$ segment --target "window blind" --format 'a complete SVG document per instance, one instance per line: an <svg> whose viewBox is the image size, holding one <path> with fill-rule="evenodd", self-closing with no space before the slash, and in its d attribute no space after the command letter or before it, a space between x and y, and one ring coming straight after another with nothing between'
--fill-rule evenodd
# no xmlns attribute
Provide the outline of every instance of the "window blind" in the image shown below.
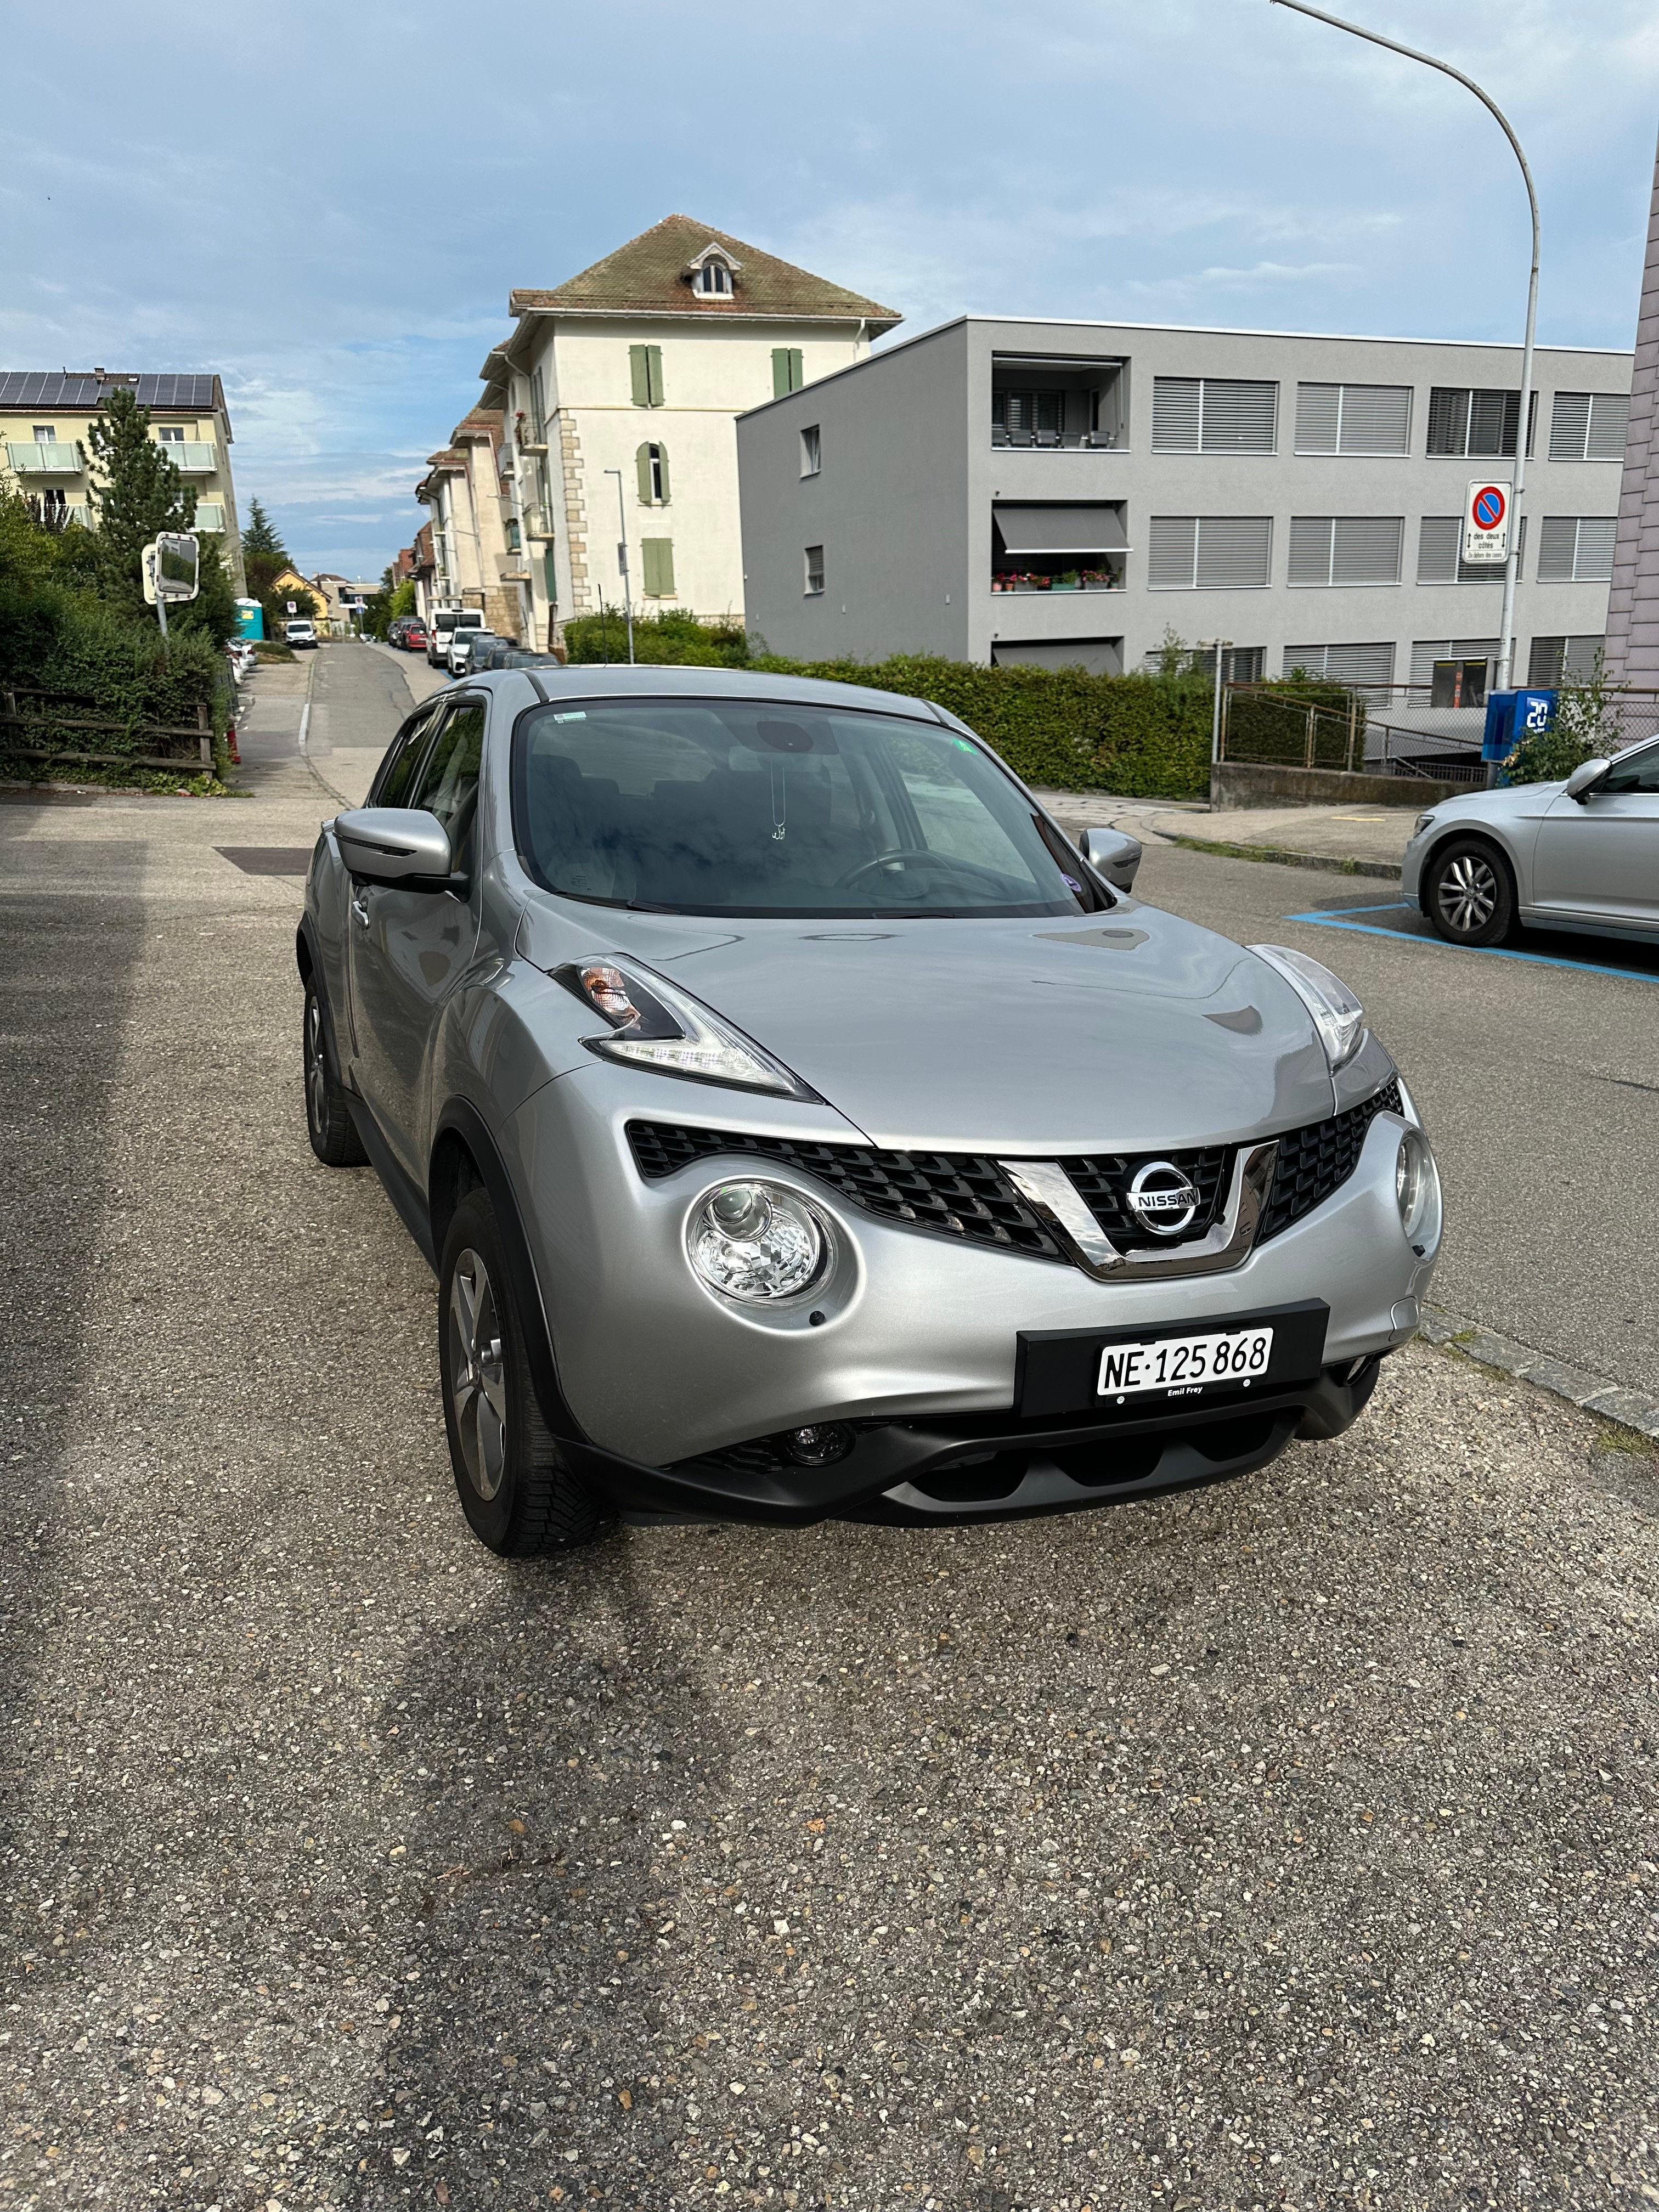
<svg viewBox="0 0 1659 2212"><path fill-rule="evenodd" d="M1617 518L1545 516L1540 525L1537 581L1611 581Z"/></svg>
<svg viewBox="0 0 1659 2212"><path fill-rule="evenodd" d="M1553 398L1548 457L1552 460L1623 460L1625 452L1630 408L1629 397L1624 394L1558 392Z"/></svg>
<svg viewBox="0 0 1659 2212"><path fill-rule="evenodd" d="M1519 414L1519 391L1435 386L1431 390L1427 450L1430 455L1491 459L1515 456ZM1528 409L1528 453L1532 452L1538 394L1532 392Z"/></svg>
<svg viewBox="0 0 1659 2212"><path fill-rule="evenodd" d="M1404 520L1402 517L1292 517L1291 523L1287 581L1291 586L1391 585L1400 582Z"/></svg>
<svg viewBox="0 0 1659 2212"><path fill-rule="evenodd" d="M1540 636L1531 640L1528 678L1528 685L1553 690L1565 684L1576 684L1589 683L1594 678L1597 660L1603 652L1606 640L1600 633L1577 635Z"/></svg>
<svg viewBox="0 0 1659 2212"><path fill-rule="evenodd" d="M1393 682L1395 647L1392 641L1356 643L1287 645L1283 653L1283 672L1287 676L1298 667L1310 675L1347 684L1388 685Z"/></svg>
<svg viewBox="0 0 1659 2212"><path fill-rule="evenodd" d="M1456 516L1424 517L1420 520L1417 580L1419 584L1474 583L1502 583L1504 572L1504 563L1466 564L1462 559L1462 518ZM1522 516L1516 537L1516 553L1524 554L1527 518Z"/></svg>
<svg viewBox="0 0 1659 2212"><path fill-rule="evenodd" d="M1270 517L1152 516L1148 525L1148 589L1221 589L1266 587L1269 581L1272 523Z"/></svg>
<svg viewBox="0 0 1659 2212"><path fill-rule="evenodd" d="M1154 379L1152 450L1272 453L1275 449L1278 385L1273 381L1249 380L1158 377Z"/></svg>
<svg viewBox="0 0 1659 2212"><path fill-rule="evenodd" d="M1413 684L1427 685L1432 682L1434 663L1437 660L1454 659L1461 661L1483 659L1492 664L1496 660L1499 641L1496 636L1482 638L1443 639L1413 641L1410 680Z"/></svg>
<svg viewBox="0 0 1659 2212"><path fill-rule="evenodd" d="M1409 451L1412 386L1305 382L1298 385L1295 443L1297 453L1320 454L1406 455Z"/></svg>

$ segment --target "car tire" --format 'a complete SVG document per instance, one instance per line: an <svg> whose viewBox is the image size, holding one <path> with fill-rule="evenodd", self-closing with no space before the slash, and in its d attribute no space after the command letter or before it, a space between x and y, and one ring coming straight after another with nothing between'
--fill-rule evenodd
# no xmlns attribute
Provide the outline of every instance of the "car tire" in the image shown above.
<svg viewBox="0 0 1659 2212"><path fill-rule="evenodd" d="M314 975L306 978L302 1034L307 1131L313 1154L325 1165L336 1168L364 1164L367 1158L336 1069L321 994Z"/></svg>
<svg viewBox="0 0 1659 2212"><path fill-rule="evenodd" d="M1516 890L1508 862L1495 847L1480 837L1453 838L1433 853L1423 884L1423 906L1431 925L1444 941L1459 945L1482 948L1501 945L1512 935L1516 924Z"/></svg>
<svg viewBox="0 0 1659 2212"><path fill-rule="evenodd" d="M486 1547L503 1558L527 1558L580 1548L606 1533L611 1518L570 1472L543 1416L526 1357L524 1322L514 1297L498 1224L487 1191L474 1188L458 1205L446 1236L439 1274L438 1315L442 1401L453 1467L463 1511L473 1532Z"/></svg>

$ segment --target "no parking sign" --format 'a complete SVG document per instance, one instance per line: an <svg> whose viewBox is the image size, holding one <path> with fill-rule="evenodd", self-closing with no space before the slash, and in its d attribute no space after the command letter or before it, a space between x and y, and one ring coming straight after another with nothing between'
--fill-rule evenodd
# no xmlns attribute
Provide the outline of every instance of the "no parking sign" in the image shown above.
<svg viewBox="0 0 1659 2212"><path fill-rule="evenodd" d="M1464 517L1462 560L1465 564L1501 564L1508 559L1512 486L1509 481L1480 478L1468 482Z"/></svg>

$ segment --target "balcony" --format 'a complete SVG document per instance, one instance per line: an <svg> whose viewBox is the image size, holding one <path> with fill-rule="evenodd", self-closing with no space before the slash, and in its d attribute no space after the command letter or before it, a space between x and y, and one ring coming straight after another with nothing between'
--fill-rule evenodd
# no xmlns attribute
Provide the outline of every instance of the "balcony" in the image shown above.
<svg viewBox="0 0 1659 2212"><path fill-rule="evenodd" d="M1057 574L1001 570L993 573L992 586L993 594L1097 592L1123 590L1124 580L1121 567L1115 572L1109 568L1100 569L1085 569Z"/></svg>
<svg viewBox="0 0 1659 2212"><path fill-rule="evenodd" d="M993 509L991 587L994 594L1054 597L1122 591L1127 550L1124 505L1120 501L1087 503L996 503Z"/></svg>
<svg viewBox="0 0 1659 2212"><path fill-rule="evenodd" d="M208 442L176 441L158 441L173 466L185 475L207 475L216 472L217 466L216 443Z"/></svg>
<svg viewBox="0 0 1659 2212"><path fill-rule="evenodd" d="M84 462L80 447L71 443L8 443L7 453L10 468L17 476L76 476L83 472Z"/></svg>
<svg viewBox="0 0 1659 2212"><path fill-rule="evenodd" d="M1127 442L1122 360L1000 355L992 356L991 441L994 450L1098 452L1121 449Z"/></svg>
<svg viewBox="0 0 1659 2212"><path fill-rule="evenodd" d="M223 506L220 503L198 501L194 527L202 532L222 533L225 527Z"/></svg>

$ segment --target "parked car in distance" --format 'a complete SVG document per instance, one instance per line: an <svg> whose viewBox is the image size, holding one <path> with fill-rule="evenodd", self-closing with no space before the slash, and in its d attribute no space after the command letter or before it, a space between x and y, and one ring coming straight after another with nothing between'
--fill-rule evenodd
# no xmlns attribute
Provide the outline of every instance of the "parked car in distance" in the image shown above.
<svg viewBox="0 0 1659 2212"><path fill-rule="evenodd" d="M1452 944L1477 947L1501 946L1528 928L1545 928L1651 941L1659 938L1659 738L1607 757L1585 761L1564 781L1515 786L1454 798L1419 816L1404 854L1401 878L1403 897L1418 906L1439 935Z"/></svg>
<svg viewBox="0 0 1659 2212"><path fill-rule="evenodd" d="M425 652L428 637L424 626L416 620L411 620L406 627L400 642L405 650Z"/></svg>
<svg viewBox="0 0 1659 2212"><path fill-rule="evenodd" d="M461 677L470 672L475 650L482 648L487 653L489 647L495 644L506 645L508 641L480 627L457 627L450 635L444 659L453 679Z"/></svg>
<svg viewBox="0 0 1659 2212"><path fill-rule="evenodd" d="M319 641L314 623L307 619L296 619L285 622L283 632L285 641L290 648L315 648Z"/></svg>
<svg viewBox="0 0 1659 2212"><path fill-rule="evenodd" d="M457 629L480 629L485 625L482 611L472 609L437 609L433 611L428 624L427 655L429 665L435 666L446 665L450 639Z"/></svg>
<svg viewBox="0 0 1659 2212"><path fill-rule="evenodd" d="M308 1136L325 1164L370 1161L435 1271L441 1386L456 1487L470 1526L495 1552L520 1556L588 1541L615 1516L809 1523L829 1516L925 1525L1091 1507L1243 1474L1356 1419L1386 1358L1413 1335L1442 1240L1440 1183L1417 1108L1355 997L1300 951L1238 945L1132 896L1139 846L1109 829L1071 841L988 746L942 708L860 687L732 670L537 665L477 675L422 704L403 726L361 807L325 823L312 860L298 940Z"/></svg>

